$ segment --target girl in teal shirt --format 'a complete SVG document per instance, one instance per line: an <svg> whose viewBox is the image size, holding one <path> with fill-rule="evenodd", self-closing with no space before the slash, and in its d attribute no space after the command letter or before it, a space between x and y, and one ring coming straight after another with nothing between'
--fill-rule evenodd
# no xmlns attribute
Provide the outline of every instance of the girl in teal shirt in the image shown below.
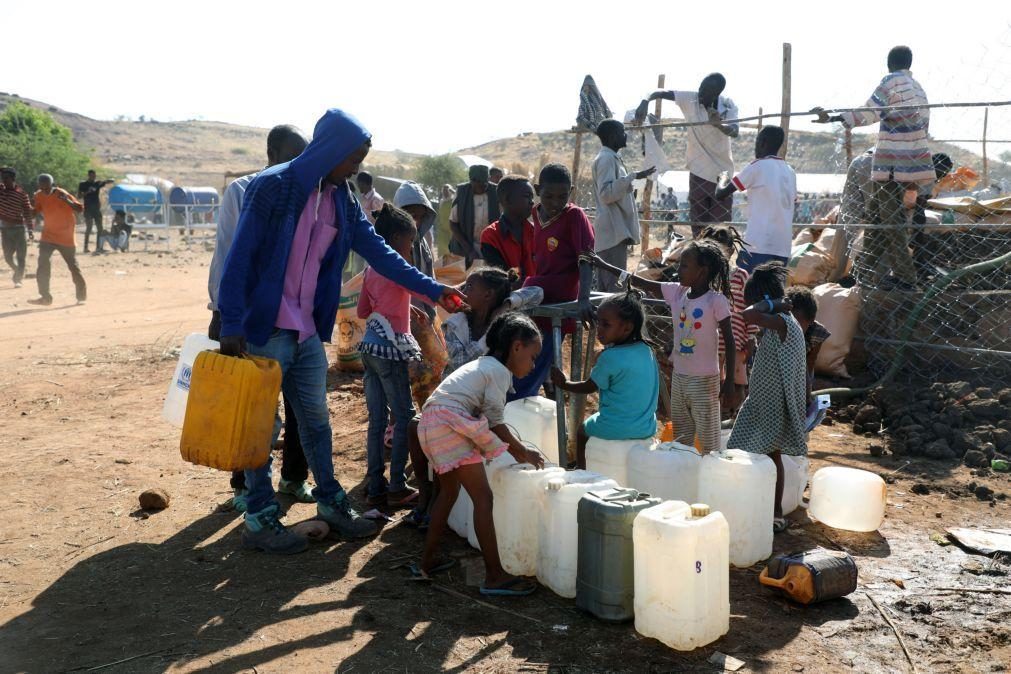
<svg viewBox="0 0 1011 674"><path fill-rule="evenodd" d="M599 306L597 314L597 337L605 349L600 354L588 380L580 382L569 381L559 369L553 367L551 375L553 383L564 390L584 394L600 392L599 411L587 418L577 433L577 467L585 468L585 449L589 436L609 440L625 440L651 438L656 434L656 409L659 391L659 379L657 363L652 349L643 337L645 317L640 294L630 289L626 293L612 295Z"/></svg>

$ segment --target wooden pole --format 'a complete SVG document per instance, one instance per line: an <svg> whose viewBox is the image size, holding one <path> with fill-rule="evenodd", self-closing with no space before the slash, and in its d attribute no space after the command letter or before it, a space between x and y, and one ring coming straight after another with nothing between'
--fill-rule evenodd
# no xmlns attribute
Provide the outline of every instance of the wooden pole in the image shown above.
<svg viewBox="0 0 1011 674"><path fill-rule="evenodd" d="M650 239L650 227L647 221L651 219L651 201L654 178L652 177L647 179L642 195L643 213L640 223L641 233L640 255L644 256L649 247ZM661 119L662 99L656 99L654 113L658 121ZM662 89L665 85L665 75L661 73L658 77L657 89ZM652 129L648 129L643 133L652 133Z"/></svg>
<svg viewBox="0 0 1011 674"><path fill-rule="evenodd" d="M844 133L844 146L846 154L847 170L853 159L853 152L852 131L850 127L846 127Z"/></svg>
<svg viewBox="0 0 1011 674"><path fill-rule="evenodd" d="M757 131L761 131L763 124L763 109L761 106L759 109L759 119L757 125Z"/></svg>
<svg viewBox="0 0 1011 674"><path fill-rule="evenodd" d="M579 177L582 139L583 131L577 130L575 134L575 145L572 172L572 183L573 199L578 204L579 194Z"/></svg>
<svg viewBox="0 0 1011 674"><path fill-rule="evenodd" d="M989 165L987 153L987 140L988 118L988 112L989 108L984 108L984 114L982 140L982 188L985 189L990 186L989 175Z"/></svg>
<svg viewBox="0 0 1011 674"><path fill-rule="evenodd" d="M779 155L784 158L786 157L788 148L790 114L791 110L791 85L792 77L791 73L792 51L791 43L783 43L782 72L782 96L780 125L783 129L784 133L784 142Z"/></svg>

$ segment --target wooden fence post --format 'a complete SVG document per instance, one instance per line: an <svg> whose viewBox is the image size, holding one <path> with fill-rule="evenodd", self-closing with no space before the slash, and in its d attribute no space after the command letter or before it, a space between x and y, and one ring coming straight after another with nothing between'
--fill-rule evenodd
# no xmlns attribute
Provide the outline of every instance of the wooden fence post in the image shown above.
<svg viewBox="0 0 1011 674"><path fill-rule="evenodd" d="M786 158L788 147L791 104L791 85L792 77L791 73L792 51L792 47L790 43L783 43L782 70L782 97L780 125L783 129L784 133L784 142L780 152L780 157Z"/></svg>
<svg viewBox="0 0 1011 674"><path fill-rule="evenodd" d="M649 247L650 237L650 226L647 221L651 219L651 205L652 189L655 179L655 173L653 177L647 178L642 197L643 211L642 217L640 221L641 239L640 250L640 255L644 256ZM662 99L656 99L654 113L658 121L661 119ZM665 84L665 75L661 73L658 77L657 89L662 89ZM647 128L644 133L653 133L652 128Z"/></svg>
<svg viewBox="0 0 1011 674"><path fill-rule="evenodd" d="M982 140L982 189L986 189L990 186L989 173L989 165L987 151L988 109L990 108L984 108L984 114Z"/></svg>

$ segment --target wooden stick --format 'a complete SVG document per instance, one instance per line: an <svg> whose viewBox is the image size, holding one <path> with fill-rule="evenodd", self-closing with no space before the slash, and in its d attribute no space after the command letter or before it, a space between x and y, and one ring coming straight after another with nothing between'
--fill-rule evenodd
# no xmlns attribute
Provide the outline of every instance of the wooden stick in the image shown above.
<svg viewBox="0 0 1011 674"><path fill-rule="evenodd" d="M649 177L643 191L642 199L643 209L643 215L640 221L641 238L640 251L640 255L644 256L649 247L650 233L650 227L648 222L651 217L651 204L652 190L655 177ZM658 121L661 119L662 103L662 99L658 98L655 103L654 113ZM665 85L665 74L660 74L658 77L657 89L663 89ZM653 133L650 129L644 133Z"/></svg>
<svg viewBox="0 0 1011 674"><path fill-rule="evenodd" d="M984 113L982 139L982 175L983 187L984 189L988 188L990 184L989 177L989 165L987 153L987 140L988 118L988 112L989 108L984 108Z"/></svg>
<svg viewBox="0 0 1011 674"><path fill-rule="evenodd" d="M86 669L87 672L97 671L135 660L146 657L176 648L178 646L175 645L136 655L112 662Z"/></svg>
<svg viewBox="0 0 1011 674"><path fill-rule="evenodd" d="M939 588L931 588L936 591L955 592L977 593L1000 594L1011 595L1011 589L991 588L976 588L954 587L937 587Z"/></svg>
<svg viewBox="0 0 1011 674"><path fill-rule="evenodd" d="M763 126L763 108L759 106L758 114L758 118L759 116L757 127L758 131L762 131L761 130Z"/></svg>
<svg viewBox="0 0 1011 674"><path fill-rule="evenodd" d="M852 131L849 127L846 127L844 131L844 144L847 160L847 168L853 160L853 154Z"/></svg>
<svg viewBox="0 0 1011 674"><path fill-rule="evenodd" d="M782 72L782 96L780 125L783 129L784 133L784 141L779 154L784 158L787 156L789 133L789 127L791 110L792 64L792 47L790 43L783 43Z"/></svg>
<svg viewBox="0 0 1011 674"><path fill-rule="evenodd" d="M896 637L913 673L917 674L917 668L905 644L903 637L897 628L878 603L871 594L865 591L865 594L892 630Z"/></svg>
<svg viewBox="0 0 1011 674"><path fill-rule="evenodd" d="M112 540L116 536L110 536L105 538L83 546L79 547L79 549L69 552L67 556L73 555L93 546Z"/></svg>
<svg viewBox="0 0 1011 674"><path fill-rule="evenodd" d="M509 614L519 618L543 625L547 624L537 619L487 602L478 600L439 584L432 583L431 587L437 590L458 598L471 601L483 607Z"/></svg>

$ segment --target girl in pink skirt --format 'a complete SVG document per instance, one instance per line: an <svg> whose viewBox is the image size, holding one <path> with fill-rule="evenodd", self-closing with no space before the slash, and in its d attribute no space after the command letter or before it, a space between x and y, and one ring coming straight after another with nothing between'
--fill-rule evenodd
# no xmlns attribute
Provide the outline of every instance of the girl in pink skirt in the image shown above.
<svg viewBox="0 0 1011 674"><path fill-rule="evenodd" d="M510 433L504 421L504 408L514 377L521 378L530 373L541 348L540 334L535 324L523 314L511 311L495 319L488 329L486 339L489 354L463 365L445 378L425 404L418 430L421 448L439 477L440 490L433 505L424 551L419 564L412 565L412 573L421 579L454 566L453 560L437 558L437 552L451 509L462 485L474 503L474 527L486 565L486 579L479 591L484 595L526 596L536 589L535 583L507 574L501 565L492 516L492 493L482 464L507 451L519 462L542 468L544 461L540 454L525 447Z"/></svg>

